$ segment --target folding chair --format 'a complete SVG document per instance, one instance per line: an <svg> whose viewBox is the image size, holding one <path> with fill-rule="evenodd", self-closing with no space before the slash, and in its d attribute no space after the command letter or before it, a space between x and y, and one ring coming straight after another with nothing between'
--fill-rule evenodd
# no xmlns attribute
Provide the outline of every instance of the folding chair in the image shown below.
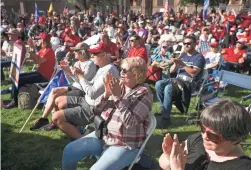
<svg viewBox="0 0 251 170"><path fill-rule="evenodd" d="M156 122L157 124L155 116L151 113L150 114L150 120L148 128L146 133L147 135L146 139L145 140L140 148L139 152L138 153L128 169L129 170L131 170L134 164L138 162L140 159L140 157L145 148L146 143L147 143L154 131L156 127Z"/></svg>
<svg viewBox="0 0 251 170"><path fill-rule="evenodd" d="M191 116L190 116L192 113L192 109L196 107L196 103L198 106L199 100L199 98L202 93L204 89L204 86L207 81L208 77L208 71L204 69L202 73L202 75L200 79L200 80L197 81L197 83L200 83L198 91L196 88L194 90L193 88L192 95L190 95L195 97L195 99L191 101L192 106L188 108L187 116L186 121L188 121Z"/></svg>
<svg viewBox="0 0 251 170"><path fill-rule="evenodd" d="M221 70L220 79L221 80L218 82L223 82L228 84L243 88L244 89L251 90L251 76L249 76L237 73ZM219 91L220 90L216 90L211 93L205 95L201 95L199 101L199 105L203 107L206 107L216 102L223 100L220 96L217 95ZM242 102L251 98L251 94L248 95L243 97L240 103L244 103ZM197 118L199 118L200 114L199 108L197 111ZM206 85L203 87L207 87L207 85Z"/></svg>

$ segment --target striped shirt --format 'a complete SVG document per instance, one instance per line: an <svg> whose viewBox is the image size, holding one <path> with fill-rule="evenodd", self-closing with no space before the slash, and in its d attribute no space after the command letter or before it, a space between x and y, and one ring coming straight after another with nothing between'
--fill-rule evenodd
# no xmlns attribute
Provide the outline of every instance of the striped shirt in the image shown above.
<svg viewBox="0 0 251 170"><path fill-rule="evenodd" d="M150 89L147 84L141 84L136 87L130 92L126 95L122 95L121 99L114 102L111 96L108 100L101 97L100 103L96 106L95 110L95 114L97 113L96 111L102 111L101 117L106 120L111 112L113 107L115 107L115 110L110 121L107 126L108 130L108 134L103 137L104 142L109 146L115 145L122 146L129 149L136 148L140 147L144 141L146 137L146 133L149 123L149 116L151 112L153 100L153 96Z"/></svg>

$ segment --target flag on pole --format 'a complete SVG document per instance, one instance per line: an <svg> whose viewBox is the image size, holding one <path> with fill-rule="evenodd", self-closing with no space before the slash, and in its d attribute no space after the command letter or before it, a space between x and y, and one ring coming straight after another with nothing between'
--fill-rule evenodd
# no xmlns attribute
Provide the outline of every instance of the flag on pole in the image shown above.
<svg viewBox="0 0 251 170"><path fill-rule="evenodd" d="M68 12L68 8L66 4L65 4L63 12L65 14L69 13Z"/></svg>
<svg viewBox="0 0 251 170"><path fill-rule="evenodd" d="M165 7L165 12L164 10L165 13L169 12L169 8L170 8L168 0L166 0Z"/></svg>
<svg viewBox="0 0 251 170"><path fill-rule="evenodd" d="M35 5L35 21L37 24L39 16L39 12L36 2Z"/></svg>
<svg viewBox="0 0 251 170"><path fill-rule="evenodd" d="M207 20L207 12L210 5L210 0L204 0L204 4L203 13L203 20Z"/></svg>
<svg viewBox="0 0 251 170"><path fill-rule="evenodd" d="M52 12L53 10L53 6L51 1L48 12Z"/></svg>
<svg viewBox="0 0 251 170"><path fill-rule="evenodd" d="M40 99L40 103L45 103L47 100L50 93L52 89L58 87L69 86L70 84L70 83L66 77L63 70L58 70L60 71L57 71L53 78L52 78L42 94L41 95L39 101Z"/></svg>

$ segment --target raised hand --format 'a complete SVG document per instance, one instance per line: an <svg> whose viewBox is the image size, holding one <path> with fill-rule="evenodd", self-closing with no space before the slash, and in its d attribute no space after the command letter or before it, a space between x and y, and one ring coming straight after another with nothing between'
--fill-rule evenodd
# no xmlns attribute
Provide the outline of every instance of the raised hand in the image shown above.
<svg viewBox="0 0 251 170"><path fill-rule="evenodd" d="M170 134L168 134L170 133L166 134L163 140L162 145L163 154L161 156L159 160L159 164L162 169L165 170L170 170L170 156L172 149L173 144L173 140Z"/></svg>
<svg viewBox="0 0 251 170"><path fill-rule="evenodd" d="M184 170L186 162L186 154L184 150L185 144L181 144L180 145L179 140L176 134L175 133L173 140L172 148L170 156L170 167L171 169L180 170Z"/></svg>
<svg viewBox="0 0 251 170"><path fill-rule="evenodd" d="M35 49L35 45L32 39L29 38L27 42L30 47L30 48Z"/></svg>
<svg viewBox="0 0 251 170"><path fill-rule="evenodd" d="M112 76L110 72L108 72L105 77L103 81L104 81L104 85L105 89L104 97L107 98L112 95L109 85L110 82L112 78Z"/></svg>
<svg viewBox="0 0 251 170"><path fill-rule="evenodd" d="M121 97L121 94L122 90L120 80L112 76L111 80L109 84L109 86L111 93L116 101L117 98L118 99L122 98Z"/></svg>

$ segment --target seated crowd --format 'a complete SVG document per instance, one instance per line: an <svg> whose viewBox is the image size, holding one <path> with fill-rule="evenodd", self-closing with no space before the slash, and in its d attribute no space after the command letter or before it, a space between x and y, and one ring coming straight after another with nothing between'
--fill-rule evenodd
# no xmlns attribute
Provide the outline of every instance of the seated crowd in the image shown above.
<svg viewBox="0 0 251 170"><path fill-rule="evenodd" d="M0 55L7 57L11 56L14 42L21 44L24 50L22 56L26 55L26 46L28 49L29 58L39 65L36 71L25 73L20 73L18 88L13 84L11 89L12 95L11 102L7 104L2 103L2 107L9 109L17 106L19 89L25 85L50 81L56 69L62 69L67 78L71 82L70 86L57 87L51 90L41 116L29 130L36 130L43 129L48 131L57 128L71 138L71 142L64 148L62 159L62 169L69 170L77 169L77 163L87 156L96 156L99 160L89 169L94 170L119 170L130 166L147 136L146 132L149 126L153 102L153 94L147 82L149 68L155 67L161 74L155 82L156 95L160 106L160 112L154 115L161 115L161 122L157 123L157 128L166 129L170 126L171 122L172 105L174 104L181 113L186 113L189 107L192 93L205 72L210 74L221 69L251 74L250 58L248 52L251 42L251 15L249 10L247 15L250 25L240 24L231 21L228 17L236 15L219 12L210 13L208 22L202 21L200 16L195 16L177 13L176 15L166 13L162 15L154 14L150 20L143 15L137 16L130 11L128 19L122 22L112 14L104 22L99 13L91 21L87 13L84 18L79 19L82 14L76 12L73 16L60 19L55 12L39 20L38 24L31 22L28 33L27 46L24 43L25 31L22 24L18 24L17 29L7 25L7 21L3 21L2 30L3 43ZM251 169L251 160L240 147L240 143L248 136L250 129L250 116L241 105L229 100L224 100L205 109L202 113L200 119L201 132L190 136L184 143L180 144L177 135L172 138L170 134L165 135L162 145L163 153L160 158L160 166L164 169L186 170L199 169ZM86 135L81 129L93 123L96 130ZM216 22L213 14L218 15L220 19ZM225 24L226 19L230 24L227 30ZM52 114L51 124L48 118ZM56 24L51 26L49 20ZM245 17L241 23L246 23ZM239 32L235 34L238 26Z"/></svg>

